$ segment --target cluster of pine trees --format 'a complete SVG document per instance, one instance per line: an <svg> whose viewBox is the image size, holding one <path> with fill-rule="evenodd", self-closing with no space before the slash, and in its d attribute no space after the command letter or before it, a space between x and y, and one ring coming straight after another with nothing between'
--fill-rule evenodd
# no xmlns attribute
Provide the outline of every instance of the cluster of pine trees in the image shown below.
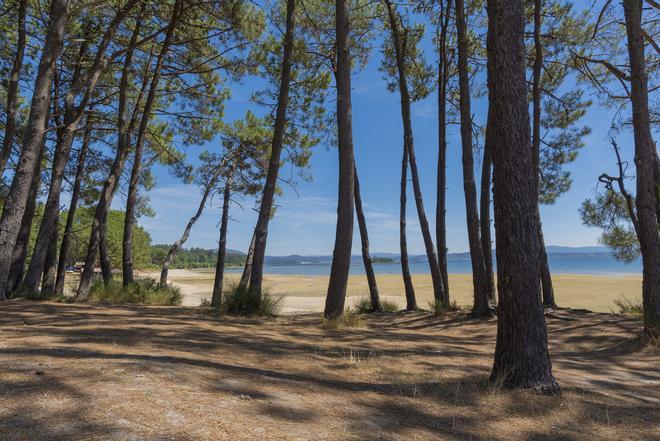
<svg viewBox="0 0 660 441"><path fill-rule="evenodd" d="M203 191L199 206L177 241L162 256L161 285L167 284L167 271L204 208L216 193L222 197L222 212L213 301L217 305L222 297L229 207L236 195L255 195L258 200L256 223L241 282L257 303L261 297L268 226L276 212L275 198L282 192L280 171L286 161L306 179L311 147L325 141L337 145L339 162L336 238L325 309L328 319L343 315L355 217L374 311L381 309L371 258L353 144L351 80L378 48L386 85L400 103L403 130L400 205L400 245L407 309L418 308L407 260L406 207L409 180L427 256L437 304L450 305L450 288L447 273L446 206L447 126L460 124L463 182L474 291L474 317L490 316L497 302L498 332L492 376L508 387L528 387L552 394L559 390L551 370L543 308L555 306L538 204L552 203L570 187L571 178L563 166L573 160L590 130L579 123L593 97L618 109L611 136L619 175L601 175L603 193L582 205L584 223L604 228L603 240L625 258L641 254L643 265L643 299L646 336L657 336L660 322L660 159L651 133L657 121L658 4L653 0L600 1L584 11L563 0L426 0L395 2L388 0L276 0L270 2L187 0L5 0L0 7L0 94L4 124L0 160L3 206L0 222L0 300L21 289L61 295L75 237L81 233L76 210L87 209L85 265L75 297L86 300L97 261L107 284L113 278L108 223L114 222L111 207L119 191L125 196L121 249L122 281L127 286L134 282L136 218L149 213L148 191L155 184L150 169L159 163L187 182L196 182ZM434 241L422 193L414 143L412 104L436 92L438 100L438 159ZM249 75L262 79L251 100L260 110L228 125L222 117L233 84ZM614 138L631 133L634 145L635 191L628 190L629 171ZM219 138L221 147L203 153L196 169L185 160L185 147L204 143ZM488 116L483 124L473 118L472 99L487 96ZM491 248L496 239L497 281L495 285ZM436 52L430 57L422 47L430 37ZM476 160L481 159L479 192L475 181ZM491 216L496 236L491 239Z"/></svg>

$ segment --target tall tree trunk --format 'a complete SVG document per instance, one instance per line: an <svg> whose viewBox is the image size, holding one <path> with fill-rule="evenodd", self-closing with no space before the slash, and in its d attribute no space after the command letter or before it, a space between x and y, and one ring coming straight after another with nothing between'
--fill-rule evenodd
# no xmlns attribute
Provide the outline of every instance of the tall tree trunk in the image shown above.
<svg viewBox="0 0 660 441"><path fill-rule="evenodd" d="M488 291L490 301L495 302L495 292L494 271L492 253L491 222L490 206L491 202L492 153L492 142L491 113L488 111L481 175L480 216L481 243L486 272L486 276L489 287Z"/></svg>
<svg viewBox="0 0 660 441"><path fill-rule="evenodd" d="M111 261L109 255L108 249L107 228L107 218L110 210L106 210L100 225L99 236L99 262L101 269L104 285L107 286L111 283L113 278Z"/></svg>
<svg viewBox="0 0 660 441"><path fill-rule="evenodd" d="M244 289L248 286L252 269L254 252L255 242L255 237L254 232L247 252L246 259L244 267L239 284L239 289Z"/></svg>
<svg viewBox="0 0 660 441"><path fill-rule="evenodd" d="M51 230L51 240L46 258L44 271L41 283L41 297L48 298L53 296L55 287L57 266L57 250L59 229L57 225Z"/></svg>
<svg viewBox="0 0 660 441"><path fill-rule="evenodd" d="M447 36L451 6L451 0L447 0L445 9L444 1L440 1L441 13L439 20L441 25L438 47L439 58L438 75L438 124L439 138L437 184L436 225L436 235L438 259L442 278L445 296L443 300L445 305L449 305L450 301L447 258L446 217L446 201L447 137L447 114L446 110L447 100L447 91L449 79L449 61L447 51Z"/></svg>
<svg viewBox="0 0 660 441"><path fill-rule="evenodd" d="M68 17L70 0L52 0L50 22L37 71L29 116L18 166L15 172L10 191L6 199L0 222L0 300L5 300L7 293L7 283L13 256L13 252L26 206L33 175L45 132L44 128L48 112L50 97L50 88L56 61L62 41L65 27Z"/></svg>
<svg viewBox="0 0 660 441"><path fill-rule="evenodd" d="M336 32L336 60L337 64L335 74L337 93L337 122L338 132L339 178L336 232L330 276L325 305L324 314L325 318L334 318L343 315L351 259L354 213L354 196L355 166L353 148L352 118L351 81L350 26L350 5L348 0L336 0L335 16Z"/></svg>
<svg viewBox="0 0 660 441"><path fill-rule="evenodd" d="M136 22L126 54L120 81L117 124L117 148L113 162L100 194L94 213L84 266L76 296L80 300L88 297L97 257L101 247L102 241L101 227L110 207L131 146L131 137L139 118L142 100L149 84L151 59L153 52L150 56L143 73L142 83L133 107L131 118L127 122L128 112L127 106L133 56L142 23L146 2L144 2L142 10ZM108 252L100 252L105 270L109 270L109 260L103 258ZM109 283L111 272L103 274L108 277L105 281Z"/></svg>
<svg viewBox="0 0 660 441"><path fill-rule="evenodd" d="M410 166L413 189L419 221L429 264L435 298L436 302L443 302L445 298L444 288L433 241L424 208L415 154L411 116L411 101L407 81L405 67L406 63L405 42L401 41L399 24L400 18L390 0L384 0L388 10L391 31L394 44L398 74L398 81L401 100L401 108L404 131L404 147L407 151Z"/></svg>
<svg viewBox="0 0 660 441"><path fill-rule="evenodd" d="M401 171L400 194L400 220L399 224L400 242L400 260L402 271L402 275L406 300L406 310L411 311L418 309L413 285L409 267L409 260L407 246L406 217L407 195L407 179L408 157L408 151L404 146Z"/></svg>
<svg viewBox="0 0 660 441"><path fill-rule="evenodd" d="M642 293L644 312L644 334L650 338L657 338L660 334L660 236L658 227L655 172L657 152L651 131L648 101L648 74L646 68L644 53L644 39L641 25L642 21L642 0L623 0L630 62L631 81L631 96L635 147L636 187L635 206L637 211L638 235L642 257L643 268Z"/></svg>
<svg viewBox="0 0 660 441"><path fill-rule="evenodd" d="M286 125L286 115L289 98L290 81L293 58L295 22L295 14L296 0L287 0L286 7L286 27L283 42L283 53L277 106L271 150L266 178L261 200L258 218L254 231L255 243L249 289L249 293L260 301L262 288L264 262L269 222L273 204L280 164L280 159Z"/></svg>
<svg viewBox="0 0 660 441"><path fill-rule="evenodd" d="M464 12L464 0L456 0L456 22L458 38L458 69L460 93L459 98L460 104L462 153L463 183L465 199L467 225L472 271L474 301L472 315L476 317L486 317L491 315L489 304L489 298L493 296L489 290L491 286L488 281L480 235L480 227L477 204L472 140L472 125L468 63L469 51L467 37L467 23Z"/></svg>
<svg viewBox="0 0 660 441"><path fill-rule="evenodd" d="M231 192L231 181L229 178L223 193L223 202L220 231L219 244L213 290L211 304L212 307L219 308L222 301L225 262L226 258L226 244L228 221L228 217Z"/></svg>
<svg viewBox="0 0 660 441"><path fill-rule="evenodd" d="M79 199L83 175L85 171L85 164L87 152L89 147L93 123L88 113L85 129L81 146L77 161L76 171L66 223L60 248L55 287L54 291L55 295L62 295L64 290L64 286L67 262L73 233L73 227Z"/></svg>
<svg viewBox="0 0 660 441"><path fill-rule="evenodd" d="M542 227L542 223L540 219L540 210L538 198L538 194L540 189L540 149L541 141L540 137L541 115L541 85L543 54L543 49L541 40L542 12L542 0L534 0L534 39L535 55L533 69L533 81L532 93L533 107L532 138L533 162L535 173L535 184L537 191L537 215L539 218L539 228L540 258L539 262L541 275L542 297L543 306L549 308L556 308L554 293L547 255Z"/></svg>
<svg viewBox="0 0 660 441"><path fill-rule="evenodd" d="M38 159L35 165L35 170L33 175L27 202L13 254L8 283L9 291L14 292L18 289L22 281L24 274L26 261L28 253L33 221L37 204L37 199L41 182L41 167L45 150L45 142L42 142L42 147L39 153ZM46 124L48 124L48 118L46 118Z"/></svg>
<svg viewBox="0 0 660 441"><path fill-rule="evenodd" d="M491 111L494 203L494 214L497 245L498 297L498 326L495 354L491 380L500 382L505 388L531 388L541 393L559 393L559 387L553 376L547 341L547 331L540 297L539 266L538 217L529 215L537 208L537 196L532 156L525 70L525 53L524 34L525 18L523 0L488 0L488 69L489 107Z"/></svg>
<svg viewBox="0 0 660 441"><path fill-rule="evenodd" d="M20 73L22 67L26 44L26 18L27 0L19 0L17 23L17 40L16 51L7 87L6 116L4 137L2 147L0 151L0 179L2 178L7 163L11 154L15 137L18 106L18 96Z"/></svg>
<svg viewBox="0 0 660 441"><path fill-rule="evenodd" d="M139 181L141 170L142 156L148 128L160 78L162 68L173 39L176 28L183 9L183 0L177 0L174 6L172 15L156 64L151 81L150 90L146 100L141 122L139 127L135 146L133 164L129 184L125 214L122 247L122 262L123 286L125 287L134 282L132 248L133 226L135 222L135 209L137 201Z"/></svg>
<svg viewBox="0 0 660 441"><path fill-rule="evenodd" d="M371 307L373 312L381 312L382 310L375 274L369 251L369 242L367 225L362 205L358 175L356 165L354 168L354 197L356 214L360 233L362 257L368 284L371 302Z"/></svg>
<svg viewBox="0 0 660 441"><path fill-rule="evenodd" d="M174 243L170 248L163 263L160 278L160 287L164 290L167 286L168 272L171 264L177 252L187 240L192 228L201 215L205 207L207 199L214 187L220 172L221 168L218 168L218 171L211 177L204 190L201 200L195 213L188 222L181 237L177 240Z"/></svg>

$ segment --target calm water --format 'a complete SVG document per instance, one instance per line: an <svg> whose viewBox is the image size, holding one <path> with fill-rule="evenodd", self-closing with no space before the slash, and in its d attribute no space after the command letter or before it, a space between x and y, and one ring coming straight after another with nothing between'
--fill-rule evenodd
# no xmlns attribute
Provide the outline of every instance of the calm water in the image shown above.
<svg viewBox="0 0 660 441"><path fill-rule="evenodd" d="M628 264L619 261L608 255L579 257L571 256L549 256L549 262L552 272L556 274L638 274L642 272L641 259ZM265 273L271 274L329 275L330 271L330 264L310 264L308 265L265 265ZM469 260L448 261L448 273L467 274L471 273L471 265ZM401 274L401 268L399 263L391 264L374 264L374 270L380 274ZM429 273L429 267L426 262L410 263L410 271L414 274L422 274ZM364 274L364 267L360 264L353 264L350 270L351 274ZM228 268L227 272L242 272L242 268Z"/></svg>

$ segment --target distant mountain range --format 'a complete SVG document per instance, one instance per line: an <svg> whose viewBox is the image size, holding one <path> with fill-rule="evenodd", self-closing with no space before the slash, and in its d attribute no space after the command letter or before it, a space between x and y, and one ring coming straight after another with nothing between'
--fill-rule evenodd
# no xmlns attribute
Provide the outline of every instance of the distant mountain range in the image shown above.
<svg viewBox="0 0 660 441"><path fill-rule="evenodd" d="M313 265L330 264L332 260L332 255L290 255L286 256L266 256L265 261L266 265ZM553 246L546 247L548 255L562 257L560 256L581 257L590 257L611 255L612 252L610 248L599 246L577 247ZM468 252L461 253L448 253L448 261L468 261L470 257ZM386 259L392 259L393 262L399 262L399 253L377 253L372 253L372 257L376 257ZM419 262L426 262L427 258L425 254L409 255L410 263ZM360 255L352 255L352 263L361 263L362 259ZM245 255L245 253L237 250L227 249L228 254L236 254Z"/></svg>

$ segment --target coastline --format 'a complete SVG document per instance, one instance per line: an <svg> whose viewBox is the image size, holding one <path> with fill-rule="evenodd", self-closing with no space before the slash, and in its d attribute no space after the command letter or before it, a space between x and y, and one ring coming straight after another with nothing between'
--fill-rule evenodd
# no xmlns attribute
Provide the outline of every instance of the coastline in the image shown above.
<svg viewBox="0 0 660 441"><path fill-rule="evenodd" d="M618 298L641 299L641 274L631 274L613 273L611 274L554 274L553 279L556 299L559 306L601 312L616 312L615 302ZM282 313L302 312L319 312L323 310L328 280L328 275L286 274L265 273L264 278L264 285L271 293L284 296ZM210 299L214 275L211 270L197 270L171 269L169 276L170 282L180 287L183 293L185 306L198 306L203 299ZM393 301L402 309L405 305L401 275L376 273L381 298ZM449 275L451 300L464 307L469 307L472 303L472 283L470 274L454 274ZM425 309L433 299L431 279L429 274L412 274L418 305ZM365 276L361 274L349 275L347 294L347 306L351 306L359 299L368 295L368 286ZM241 273L229 272L225 275L226 286L238 282ZM159 272L141 272L142 276L159 277Z"/></svg>

